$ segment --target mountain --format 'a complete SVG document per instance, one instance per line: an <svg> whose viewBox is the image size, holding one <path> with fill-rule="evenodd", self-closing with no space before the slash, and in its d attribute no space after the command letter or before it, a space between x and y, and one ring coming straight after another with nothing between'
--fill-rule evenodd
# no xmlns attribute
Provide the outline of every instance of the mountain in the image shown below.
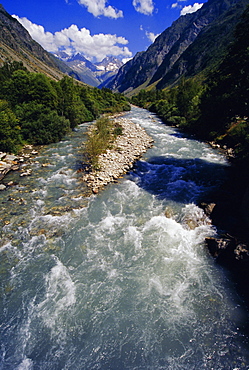
<svg viewBox="0 0 249 370"><path fill-rule="evenodd" d="M116 75L119 69L123 64L120 60L114 57L106 57L102 62L94 63L86 59L83 55L79 53L75 55L69 56L65 52L61 53L54 54L61 60L74 72L76 77L82 81L92 86L96 87L108 80Z"/></svg>
<svg viewBox="0 0 249 370"><path fill-rule="evenodd" d="M117 74L119 70L123 65L123 63L121 60L114 57L106 57L101 62L94 64L97 66L98 70L97 75L96 73L98 80L102 83L98 86L100 87L105 86L106 81L111 81Z"/></svg>
<svg viewBox="0 0 249 370"><path fill-rule="evenodd" d="M157 88L164 88L178 80L183 74L187 77L192 77L201 72L207 74L208 71L216 66L223 59L227 52L227 47L234 39L234 31L243 12L248 4L248 0L240 0L223 13L214 21L209 25L203 29L195 40L182 54L170 69L166 67L168 58L165 58L163 63L159 68L156 74L152 78L151 83L158 81Z"/></svg>
<svg viewBox="0 0 249 370"><path fill-rule="evenodd" d="M89 85L97 87L105 81L114 77L119 69L123 64L119 59L112 57L105 58L102 62L94 64L88 60L81 54L70 56L63 52L54 55L46 51L35 41L31 37L27 30L0 5L0 65L8 61L15 61L22 62L27 69L32 72L41 72L54 79L59 80L65 73Z"/></svg>
<svg viewBox="0 0 249 370"><path fill-rule="evenodd" d="M51 54L43 49L37 42L33 40L27 30L14 18L10 14L6 12L2 5L0 3L0 66L5 62L12 61L22 62L27 69L32 72L40 72L56 80L58 80L63 77L64 73L71 75L74 73L72 71L68 66Z"/></svg>
<svg viewBox="0 0 249 370"><path fill-rule="evenodd" d="M140 89L149 86L155 86L158 88L163 88L175 84L179 79L183 75L187 77L195 75L208 69L221 60L225 53L227 46L233 39L233 32L240 16L243 12L248 4L248 0L210 0L196 12L179 17L175 22L160 35L156 39L152 45L145 51L136 54L134 58L121 67L116 77L105 85L115 91L131 94L134 89Z"/></svg>

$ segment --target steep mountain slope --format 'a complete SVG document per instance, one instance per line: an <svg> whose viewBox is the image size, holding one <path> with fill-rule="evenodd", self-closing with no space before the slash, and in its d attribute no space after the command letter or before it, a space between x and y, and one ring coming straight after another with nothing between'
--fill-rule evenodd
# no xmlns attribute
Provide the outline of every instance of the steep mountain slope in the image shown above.
<svg viewBox="0 0 249 370"><path fill-rule="evenodd" d="M172 26L166 29L145 52L138 53L135 57L121 68L115 79L106 86L117 91L127 93L140 86L145 87L164 78L164 80L157 86L164 87L168 84L166 75L175 67L176 69L175 76L170 76L171 85L181 74L187 74L189 69L194 71L199 71L214 62L215 58L219 58L219 54L224 51L219 48L228 46L226 43L233 31L236 20L245 8L247 0L210 0L200 9L194 13L182 16L173 22ZM220 36L218 26L212 35L213 25L222 25L223 19L230 10L235 13L232 24L226 23L226 28ZM207 34L197 46L195 55L191 53L187 54L187 51L190 50L190 46L194 47L201 34L208 28L212 38ZM188 56L188 63L185 63L183 56ZM225 42L222 38L222 35L227 37ZM216 48L218 38L219 49ZM216 50L216 55L212 55L214 50ZM209 51L208 56L209 60L207 60L207 51Z"/></svg>
<svg viewBox="0 0 249 370"><path fill-rule="evenodd" d="M157 88L161 89L172 84L176 83L183 74L186 77L191 77L201 72L206 73L222 60L227 51L227 46L233 41L235 28L241 15L248 4L248 0L242 0L231 7L213 22L202 30L195 40L180 56L171 68L168 68L169 62L169 56L166 57L151 80L150 83L158 81Z"/></svg>
<svg viewBox="0 0 249 370"><path fill-rule="evenodd" d="M27 30L15 19L8 14L0 3L0 65L8 61L21 61L28 70L32 72L41 72L54 79L59 80L63 75L63 73L70 73L70 69L60 61L42 48L38 43L33 40Z"/></svg>

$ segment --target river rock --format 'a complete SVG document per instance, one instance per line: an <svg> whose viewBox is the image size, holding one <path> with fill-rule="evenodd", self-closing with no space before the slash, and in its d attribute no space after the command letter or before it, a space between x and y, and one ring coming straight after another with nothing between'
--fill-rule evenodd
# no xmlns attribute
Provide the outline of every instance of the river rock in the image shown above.
<svg viewBox="0 0 249 370"><path fill-rule="evenodd" d="M200 204L200 208L202 208L207 216L209 217L212 213L213 212L216 205L216 203L204 203L204 202Z"/></svg>
<svg viewBox="0 0 249 370"><path fill-rule="evenodd" d="M7 189L5 188L7 187L3 184L0 184L0 191Z"/></svg>
<svg viewBox="0 0 249 370"><path fill-rule="evenodd" d="M230 238L223 238L207 237L205 240L207 246L209 251L213 257L217 258L223 254L229 254L233 253L234 248L234 244L231 240Z"/></svg>
<svg viewBox="0 0 249 370"><path fill-rule="evenodd" d="M2 161L2 160L6 155L6 153L4 152L0 152L0 161Z"/></svg>
<svg viewBox="0 0 249 370"><path fill-rule="evenodd" d="M18 157L14 155L7 154L4 159L5 161L10 162L17 161L18 159Z"/></svg>
<svg viewBox="0 0 249 370"><path fill-rule="evenodd" d="M5 169L9 169L11 166L11 164L3 161L0 161L0 171L4 171Z"/></svg>
<svg viewBox="0 0 249 370"><path fill-rule="evenodd" d="M21 177L27 176L31 175L32 171L31 169L27 169L26 171L21 173L20 176Z"/></svg>
<svg viewBox="0 0 249 370"><path fill-rule="evenodd" d="M28 150L32 150L33 148L33 146L29 144L28 144L24 146L24 149Z"/></svg>
<svg viewBox="0 0 249 370"><path fill-rule="evenodd" d="M228 235L222 237L210 237L205 239L208 249L212 256L214 256L220 264L227 266L232 265L237 261L243 260L243 262L249 263L249 249L248 245L238 240L232 236Z"/></svg>
<svg viewBox="0 0 249 370"><path fill-rule="evenodd" d="M0 153L0 180L1 180L11 171L16 171L20 169L21 163L30 158L30 154L24 154L23 152L23 155L19 156L13 154L9 154L1 152ZM30 149L34 148L31 146L24 146L24 150ZM27 174L21 174L21 176L29 175L30 174L29 170ZM32 155L39 154L37 153L39 152L33 151Z"/></svg>

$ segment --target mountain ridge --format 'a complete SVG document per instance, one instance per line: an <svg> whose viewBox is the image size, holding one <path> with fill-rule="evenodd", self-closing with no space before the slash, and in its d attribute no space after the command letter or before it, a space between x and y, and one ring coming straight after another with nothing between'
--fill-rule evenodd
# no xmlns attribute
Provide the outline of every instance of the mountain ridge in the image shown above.
<svg viewBox="0 0 249 370"><path fill-rule="evenodd" d="M145 87L159 84L157 87L163 88L169 85L166 75L178 63L178 74L175 78L171 78L171 84L175 82L181 75L186 74L188 68L184 64L184 58L180 59L195 42L207 27L211 27L217 19L222 16L234 6L238 14L241 14L245 8L247 0L209 0L204 6L194 13L184 15L180 17L169 27L159 35L152 45L145 51L136 54L134 58L121 67L116 77L106 86L115 91L128 94L141 86ZM199 54L205 51L205 45L199 45ZM234 28L235 21L228 33L230 37ZM227 47L220 42L220 47ZM208 57L212 60L212 54ZM163 82L160 81L164 78ZM210 42L213 40L207 40Z"/></svg>
<svg viewBox="0 0 249 370"><path fill-rule="evenodd" d="M63 77L63 73L70 72L67 66L62 66L60 62L49 53L43 49L41 45L34 41L26 29L4 9L4 8L0 3L0 64L6 62L16 60L14 61L22 62L25 67L32 72L40 72L45 74L53 79L57 80Z"/></svg>

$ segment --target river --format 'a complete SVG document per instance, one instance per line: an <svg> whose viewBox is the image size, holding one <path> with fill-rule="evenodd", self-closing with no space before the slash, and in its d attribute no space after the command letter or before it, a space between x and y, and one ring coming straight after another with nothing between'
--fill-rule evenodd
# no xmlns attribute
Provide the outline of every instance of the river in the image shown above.
<svg viewBox="0 0 249 370"><path fill-rule="evenodd" d="M182 135L175 129L162 124L158 118L145 110L133 107L126 117L144 127L154 140L154 145L134 167L132 171L114 184L109 185L97 195L85 196L86 188L80 178L81 145L85 138L86 124L59 143L42 148L31 166L33 171L31 176L21 178L17 172L8 175L5 182L13 181L17 184L0 193L1 208L0 215L2 225L0 251L1 295L0 305L1 355L0 369L37 370L85 370L168 369L172 370L211 369L249 369L249 349L246 331L248 314L225 273L208 253L204 245L205 237L215 235L216 231L197 204L199 199L222 182L227 162L222 155L205 144Z"/></svg>

